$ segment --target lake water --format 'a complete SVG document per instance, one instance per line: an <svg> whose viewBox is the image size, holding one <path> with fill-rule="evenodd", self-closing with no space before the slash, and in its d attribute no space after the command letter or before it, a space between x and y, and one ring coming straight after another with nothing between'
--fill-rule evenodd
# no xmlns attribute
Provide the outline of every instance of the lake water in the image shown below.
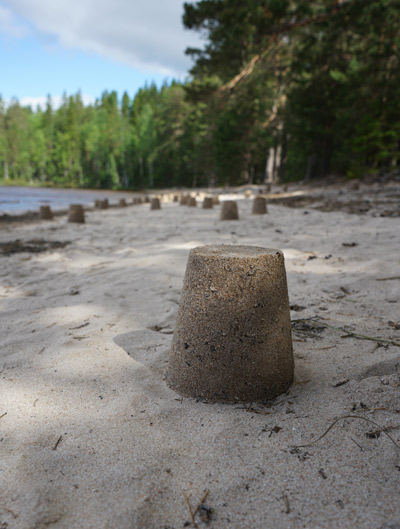
<svg viewBox="0 0 400 529"><path fill-rule="evenodd" d="M66 209L72 204L80 204L84 206L93 206L95 199L101 199L108 198L111 204L118 202L120 198L132 198L134 195L128 192L121 192L105 190L88 190L22 187L8 186L0 186L0 213L15 214L19 214L28 211L38 211L41 205L49 205L53 210Z"/></svg>

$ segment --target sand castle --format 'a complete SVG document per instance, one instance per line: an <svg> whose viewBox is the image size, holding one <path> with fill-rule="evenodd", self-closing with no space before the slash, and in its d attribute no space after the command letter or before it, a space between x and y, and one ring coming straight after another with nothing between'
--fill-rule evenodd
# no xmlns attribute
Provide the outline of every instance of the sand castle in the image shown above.
<svg viewBox="0 0 400 529"><path fill-rule="evenodd" d="M74 205L70 205L69 209L68 218L68 222L80 223L84 223L85 222L84 211L82 205L72 204Z"/></svg>
<svg viewBox="0 0 400 529"><path fill-rule="evenodd" d="M96 199L94 203L95 207L95 208L104 209L108 209L109 205L109 202L107 198L105 199Z"/></svg>
<svg viewBox="0 0 400 529"><path fill-rule="evenodd" d="M203 201L202 209L208 209L213 208L213 201L212 197L206 196Z"/></svg>
<svg viewBox="0 0 400 529"><path fill-rule="evenodd" d="M292 346L290 313L283 253L279 250L248 246L210 245L192 249L189 256L169 360L168 384L181 395L223 402L248 401L266 401L288 390L293 380L294 365Z"/></svg>
<svg viewBox="0 0 400 529"><path fill-rule="evenodd" d="M53 219L53 215L50 206L46 205L42 205L41 207L40 205L39 218L42 220L51 220Z"/></svg>
<svg viewBox="0 0 400 529"><path fill-rule="evenodd" d="M197 207L197 202L195 197L189 197L187 204L190 207Z"/></svg>
<svg viewBox="0 0 400 529"><path fill-rule="evenodd" d="M252 214L255 215L262 214L266 214L267 212L267 203L265 198L261 196L256 196L253 201L252 208Z"/></svg>
<svg viewBox="0 0 400 529"><path fill-rule="evenodd" d="M119 207L126 207L127 205L126 200L123 198L122 197L119 201Z"/></svg>
<svg viewBox="0 0 400 529"><path fill-rule="evenodd" d="M220 216L220 220L238 220L239 218L237 202L232 200L228 200L223 202Z"/></svg>
<svg viewBox="0 0 400 529"><path fill-rule="evenodd" d="M351 183L350 181L349 188L351 190L358 190L360 189L360 185L359 181L352 181Z"/></svg>
<svg viewBox="0 0 400 529"><path fill-rule="evenodd" d="M155 197L151 199L150 208L152 210L157 210L161 209L160 199L157 197Z"/></svg>

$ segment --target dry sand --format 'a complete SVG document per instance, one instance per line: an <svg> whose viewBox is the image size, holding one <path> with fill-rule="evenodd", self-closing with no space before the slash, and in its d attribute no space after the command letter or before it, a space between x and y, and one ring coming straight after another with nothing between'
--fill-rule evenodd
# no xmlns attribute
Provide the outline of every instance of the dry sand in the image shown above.
<svg viewBox="0 0 400 529"><path fill-rule="evenodd" d="M238 200L240 221L219 221L220 206L207 210L163 202L161 211L150 211L149 204L87 213L85 225L67 224L64 216L52 221L0 225L0 242L20 240L71 241L64 247L50 246L42 253L23 252L0 256L0 529L7 529L93 529L178 529L192 526L185 493L193 511L207 490L208 494L195 516L198 527L242 529L318 528L399 529L400 521L400 348L392 343L359 339L348 332L400 342L399 218L374 216L373 208L364 215L289 208L268 203L268 215L251 216L251 199ZM272 402L247 405L211 404L179 397L163 382L189 248L210 243L243 244L282 249L285 255L292 315L293 327L295 382L289 391ZM319 442L298 448L318 438L338 418L350 415L357 418L340 419ZM332 327L324 327L307 318L313 318Z"/></svg>

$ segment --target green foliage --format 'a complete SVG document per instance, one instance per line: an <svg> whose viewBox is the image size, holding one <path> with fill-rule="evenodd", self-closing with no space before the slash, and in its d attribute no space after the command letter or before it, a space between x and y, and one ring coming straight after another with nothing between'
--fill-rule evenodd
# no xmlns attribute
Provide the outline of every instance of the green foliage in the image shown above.
<svg viewBox="0 0 400 529"><path fill-rule="evenodd" d="M200 32L206 37L203 49L187 49L194 62L190 78L184 83L172 82L159 88L153 84L143 87L132 99L126 91L120 100L115 92L104 92L94 105L84 107L80 94L64 96L60 109L53 109L50 96L45 110L22 108L16 100L7 106L0 100L0 180L48 185L129 188L258 183L271 179L284 181L324 177L337 172L352 178L400 166L400 53L400 0L262 0L202 0L184 4L183 22L186 28Z"/></svg>
<svg viewBox="0 0 400 529"><path fill-rule="evenodd" d="M94 105L84 107L79 93L73 96L65 96L59 109L53 110L50 96L45 110L33 112L29 107L22 108L16 100L6 108L0 98L0 180L12 183L17 183L69 186L117 188L136 188L177 185L184 183L192 184L191 168L194 162L185 149L190 144L193 133L193 123L188 123L189 115L195 115L186 101L184 87L180 83L173 82L159 89L154 85L141 89L132 101L125 92L120 102L115 92L104 92Z"/></svg>
<svg viewBox="0 0 400 529"><path fill-rule="evenodd" d="M355 174L359 175L399 165L399 143L400 101L397 93L400 82L399 55L400 33L400 0L346 0L338 3L331 0L303 1L204 0L185 5L184 23L187 28L204 32L208 38L203 50L187 50L196 61L192 71L196 93L187 91L192 101L198 101L204 86L204 101L215 112L210 128L214 138L214 166L218 178L232 183L271 176L276 179L294 180L325 176L330 173ZM260 168L272 157L276 158L277 168L273 175L262 175ZM207 92L210 76L218 76L226 88Z"/></svg>

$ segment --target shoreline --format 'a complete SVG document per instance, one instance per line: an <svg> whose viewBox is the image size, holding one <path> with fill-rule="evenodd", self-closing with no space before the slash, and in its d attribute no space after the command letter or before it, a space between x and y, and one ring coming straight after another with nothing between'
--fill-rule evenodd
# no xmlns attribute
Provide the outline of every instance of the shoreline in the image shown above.
<svg viewBox="0 0 400 529"><path fill-rule="evenodd" d="M258 185L246 185L230 189L216 188L212 189L200 188L194 190L186 189L172 189L144 190L140 192L131 192L115 191L119 198L129 198L123 193L130 193L129 197L158 196L162 197L173 194L199 194L204 195L208 193L218 194L222 197L228 193L240 198L244 196L246 192L250 193L254 196L260 193L267 199L268 203L281 205L292 208L310 208L325 212L338 211L343 211L347 213L363 215L368 213L390 217L400 217L400 182L390 181L385 183L361 184L357 189L353 189L354 181L345 185L336 183L325 186L310 184L293 184L285 191L283 186L274 185L271 192L264 192L264 186ZM2 212L0 208L0 223L20 222L28 222L39 219L39 212L34 210L25 210L13 213ZM68 214L68 208L52 208L54 216L63 216ZM87 212L95 209L93 205L82 205ZM117 203L110 203L109 208L119 207ZM132 202L127 202L127 206L132 206ZM102 190L106 192L114 192L109 190Z"/></svg>

